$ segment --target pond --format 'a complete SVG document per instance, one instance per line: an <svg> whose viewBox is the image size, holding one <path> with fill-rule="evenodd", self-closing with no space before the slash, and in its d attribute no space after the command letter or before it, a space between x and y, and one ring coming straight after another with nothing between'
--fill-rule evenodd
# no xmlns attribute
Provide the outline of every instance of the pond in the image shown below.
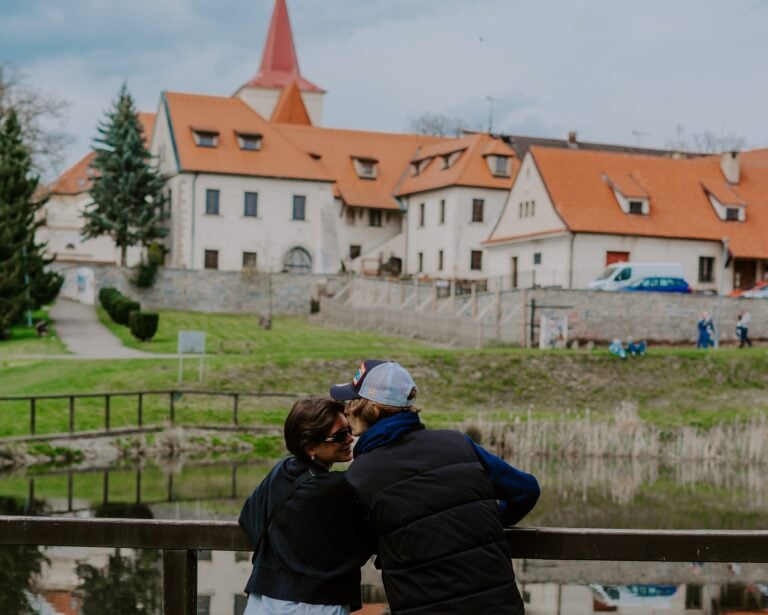
<svg viewBox="0 0 768 615"><path fill-rule="evenodd" d="M768 516L768 475L763 467L699 463L666 464L655 461L587 459L565 461L536 457L510 460L515 465L538 476L543 494L536 508L522 523L530 526L674 529L765 529ZM246 461L175 462L161 467L152 463L80 471L60 468L43 469L0 475L0 499L6 514L125 516L180 519L236 519L243 501L271 468L275 460ZM653 564L581 562L517 561L518 580L528 603L528 613L625 612L713 613L728 604L768 606L768 574L764 567L734 564ZM135 593L151 613L154 597L148 590L160 584L158 554L150 551L138 558L110 549L49 548L38 561L37 550L19 547L2 549L2 557L27 564L16 567L33 579L36 569L42 571L34 591L36 612L86 613L83 600L106 599L98 591L116 584ZM200 613L241 613L243 602L241 591L250 569L249 553L200 552L199 572ZM385 600L377 573L371 568L365 569L364 594L372 603ZM69 610L45 611L45 604L67 603ZM13 613L13 605L0 600L0 612ZM84 584L90 588L85 596L73 591ZM0 582L19 582L15 577Z"/></svg>

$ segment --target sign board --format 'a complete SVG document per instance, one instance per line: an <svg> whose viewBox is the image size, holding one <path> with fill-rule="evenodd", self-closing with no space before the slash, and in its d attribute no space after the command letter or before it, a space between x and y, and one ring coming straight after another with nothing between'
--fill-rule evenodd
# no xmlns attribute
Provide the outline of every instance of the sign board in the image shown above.
<svg viewBox="0 0 768 615"><path fill-rule="evenodd" d="M179 369L178 380L181 384L183 380L183 358L185 354L189 354L198 355L200 360L199 367L199 380L202 381L204 377L205 334L205 331L183 330L178 330L177 351L179 358Z"/></svg>
<svg viewBox="0 0 768 615"><path fill-rule="evenodd" d="M545 349L566 348L568 340L568 319L566 315L560 316L555 316L550 315L546 316L541 316L540 323L540 330L539 349Z"/></svg>
<svg viewBox="0 0 768 615"><path fill-rule="evenodd" d="M177 350L178 354L205 354L205 331L183 330L178 330L178 337Z"/></svg>

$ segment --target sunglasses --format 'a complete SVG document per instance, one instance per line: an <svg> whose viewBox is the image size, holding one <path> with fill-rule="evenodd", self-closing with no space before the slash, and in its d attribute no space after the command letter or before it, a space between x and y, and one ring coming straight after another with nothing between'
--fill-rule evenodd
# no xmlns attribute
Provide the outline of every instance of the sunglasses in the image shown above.
<svg viewBox="0 0 768 615"><path fill-rule="evenodd" d="M343 428L337 431L333 434L327 437L321 439L322 442L330 442L338 444L346 443L347 436L352 435L352 429L348 428Z"/></svg>

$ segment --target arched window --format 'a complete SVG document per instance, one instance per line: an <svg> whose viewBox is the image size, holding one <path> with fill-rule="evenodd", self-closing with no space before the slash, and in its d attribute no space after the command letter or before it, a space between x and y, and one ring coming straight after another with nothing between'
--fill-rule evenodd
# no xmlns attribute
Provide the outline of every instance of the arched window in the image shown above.
<svg viewBox="0 0 768 615"><path fill-rule="evenodd" d="M284 261L284 269L286 272L298 274L307 274L312 272L312 259L309 253L304 249L300 247L297 247L290 250L286 255Z"/></svg>

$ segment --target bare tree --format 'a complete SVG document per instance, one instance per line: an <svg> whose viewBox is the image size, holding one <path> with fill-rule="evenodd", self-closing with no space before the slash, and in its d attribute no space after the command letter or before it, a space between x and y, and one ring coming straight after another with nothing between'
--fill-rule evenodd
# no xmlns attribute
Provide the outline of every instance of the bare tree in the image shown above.
<svg viewBox="0 0 768 615"><path fill-rule="evenodd" d="M700 153L720 153L728 151L738 151L742 150L748 146L747 139L734 133L730 133L723 135L717 135L711 131L706 131L699 133L688 134L683 125L678 125L675 138L666 140L665 145L667 148L683 152Z"/></svg>
<svg viewBox="0 0 768 615"><path fill-rule="evenodd" d="M414 133L435 136L459 136L464 126L464 122L460 119L430 112L424 112L410 121L410 131Z"/></svg>
<svg viewBox="0 0 768 615"><path fill-rule="evenodd" d="M32 156L34 169L40 173L59 172L66 148L72 141L72 136L62 131L51 129L50 125L57 122L61 125L66 118L69 103L56 95L43 93L27 83L27 77L17 69L8 65L0 64L0 122L4 120L11 111L15 111L22 128L22 139Z"/></svg>

